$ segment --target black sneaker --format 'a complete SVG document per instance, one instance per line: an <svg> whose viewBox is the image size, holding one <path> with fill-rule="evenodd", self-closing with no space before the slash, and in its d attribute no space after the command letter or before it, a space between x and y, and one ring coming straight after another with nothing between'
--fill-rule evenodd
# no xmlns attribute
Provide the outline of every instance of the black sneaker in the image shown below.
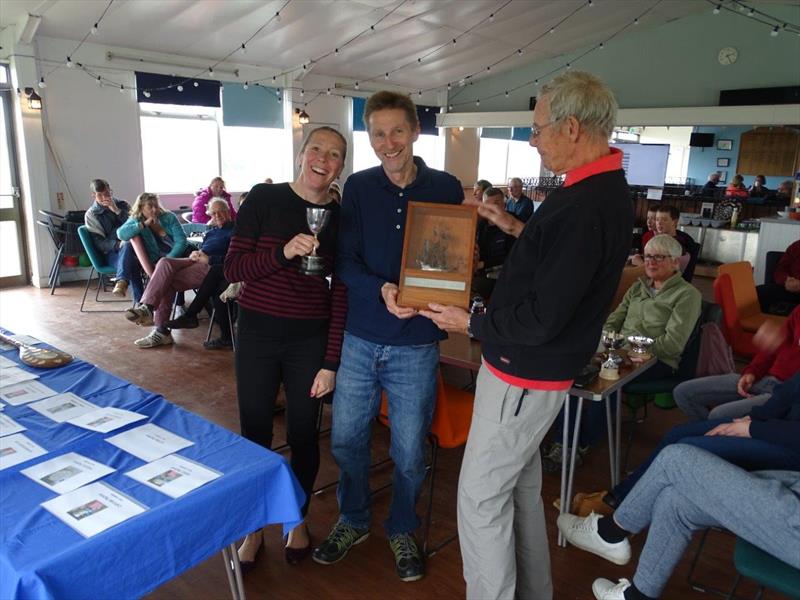
<svg viewBox="0 0 800 600"><path fill-rule="evenodd" d="M216 338L209 341L203 343L204 348L210 350L217 350L229 348L232 348L232 340L223 338Z"/></svg>
<svg viewBox="0 0 800 600"><path fill-rule="evenodd" d="M352 546L356 545L366 540L370 533L368 528L356 528L342 521L338 521L334 526L327 538L313 551L312 557L315 562L328 565L333 564L343 559L347 554Z"/></svg>
<svg viewBox="0 0 800 600"><path fill-rule="evenodd" d="M184 314L176 318L167 322L166 327L173 329L190 329L197 328L199 325L198 318L194 315Z"/></svg>
<svg viewBox="0 0 800 600"><path fill-rule="evenodd" d="M390 546L394 554L397 573L401 580L405 582L417 581L425 575L424 560L417 544L413 536L407 532L403 534L397 534L390 537Z"/></svg>

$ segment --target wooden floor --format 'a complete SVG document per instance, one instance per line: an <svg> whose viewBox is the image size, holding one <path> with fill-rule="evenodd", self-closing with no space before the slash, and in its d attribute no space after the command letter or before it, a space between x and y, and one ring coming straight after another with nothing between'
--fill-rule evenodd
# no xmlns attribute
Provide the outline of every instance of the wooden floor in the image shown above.
<svg viewBox="0 0 800 600"><path fill-rule="evenodd" d="M30 334L151 391L164 395L166 399L236 433L239 429L231 351L206 351L202 347L207 321L201 321L201 328L174 332L175 346L144 350L133 347L133 340L147 332L125 321L121 313L82 314L78 311L83 287L79 284L66 284L50 296L49 291L29 287L0 290L0 325L16 332ZM244 582L249 598L308 599L421 599L462 598L465 594L459 549L456 541L427 561L428 576L416 583L403 583L395 576L392 556L381 523L386 516L391 492L390 488L375 495L372 536L336 566L321 566L309 560L296 567L283 562L281 533L277 527L269 528L267 547ZM559 493L559 475L544 475L544 491L556 599L591 599L591 582L597 577L632 577L635 563L621 568L574 548L556 547L555 522L557 512L551 505ZM230 594L220 554L155 590L148 598L163 600L225 599ZM455 491L462 450L442 450L434 511L433 539L441 539L455 531ZM734 575L731 559L732 538L716 533L701 558L701 580L728 589ZM636 465L669 427L684 420L680 412L651 409L647 419L637 426L629 464ZM576 475L576 491L604 489L608 480L608 455L605 445L594 449ZM333 489L312 500L309 517L310 530L315 541L324 537L338 512ZM708 598L712 596L693 591L686 582L689 562L697 543L697 538L676 570L663 597L670 599ZM322 439L322 465L318 482L333 481L337 476L327 437ZM385 456L389 433L377 425L374 431L375 456ZM276 424L276 444L283 443L283 427L280 416ZM374 485L389 479L389 469L375 473ZM464 373L450 370L445 377L456 382L464 380ZM753 597L754 585L741 586L741 597ZM90 308L123 308L125 304L97 305L90 301ZM636 557L645 537L639 535L633 541ZM698 286L708 299L709 282L700 280ZM418 508L422 514L425 498L424 492Z"/></svg>

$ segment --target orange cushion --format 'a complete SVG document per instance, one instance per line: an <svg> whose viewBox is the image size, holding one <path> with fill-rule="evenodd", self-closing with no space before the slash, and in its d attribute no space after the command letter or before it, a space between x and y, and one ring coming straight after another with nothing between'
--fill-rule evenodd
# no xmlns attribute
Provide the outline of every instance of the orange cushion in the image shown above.
<svg viewBox="0 0 800 600"><path fill-rule="evenodd" d="M765 314L760 312L757 314L746 317L740 317L740 326L746 331L755 333L762 324L768 321L770 321L779 326L783 325L786 320L786 317Z"/></svg>

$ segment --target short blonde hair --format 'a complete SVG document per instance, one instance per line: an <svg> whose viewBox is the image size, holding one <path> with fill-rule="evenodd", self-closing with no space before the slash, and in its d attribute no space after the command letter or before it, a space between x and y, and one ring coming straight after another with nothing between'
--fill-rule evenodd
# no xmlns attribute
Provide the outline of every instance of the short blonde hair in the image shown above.
<svg viewBox="0 0 800 600"><path fill-rule="evenodd" d="M560 75L542 87L540 96L546 96L550 101L550 113L552 122L562 121L571 116L575 117L579 124L588 131L607 140L612 134L617 115L618 104L610 88L597 77L589 73L580 71L570 71Z"/></svg>
<svg viewBox="0 0 800 600"><path fill-rule="evenodd" d="M682 245L671 236L667 234L655 235L645 246L645 253L649 252L656 254L663 254L675 259L679 258L683 253Z"/></svg>
<svg viewBox="0 0 800 600"><path fill-rule="evenodd" d="M130 217L140 221L143 217L142 210L145 205L152 204L155 206L157 215L161 215L164 211L160 204L159 196L156 194L144 192L139 195L133 205L129 214Z"/></svg>

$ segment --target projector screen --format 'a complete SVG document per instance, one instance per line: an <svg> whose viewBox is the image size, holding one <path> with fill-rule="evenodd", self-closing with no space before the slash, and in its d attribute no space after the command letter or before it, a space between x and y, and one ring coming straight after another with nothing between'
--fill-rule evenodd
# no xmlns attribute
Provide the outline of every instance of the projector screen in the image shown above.
<svg viewBox="0 0 800 600"><path fill-rule="evenodd" d="M624 152L623 167L629 185L634 185L656 187L663 187L665 182L669 150L669 144L650 144L614 143L610 146L616 148Z"/></svg>

